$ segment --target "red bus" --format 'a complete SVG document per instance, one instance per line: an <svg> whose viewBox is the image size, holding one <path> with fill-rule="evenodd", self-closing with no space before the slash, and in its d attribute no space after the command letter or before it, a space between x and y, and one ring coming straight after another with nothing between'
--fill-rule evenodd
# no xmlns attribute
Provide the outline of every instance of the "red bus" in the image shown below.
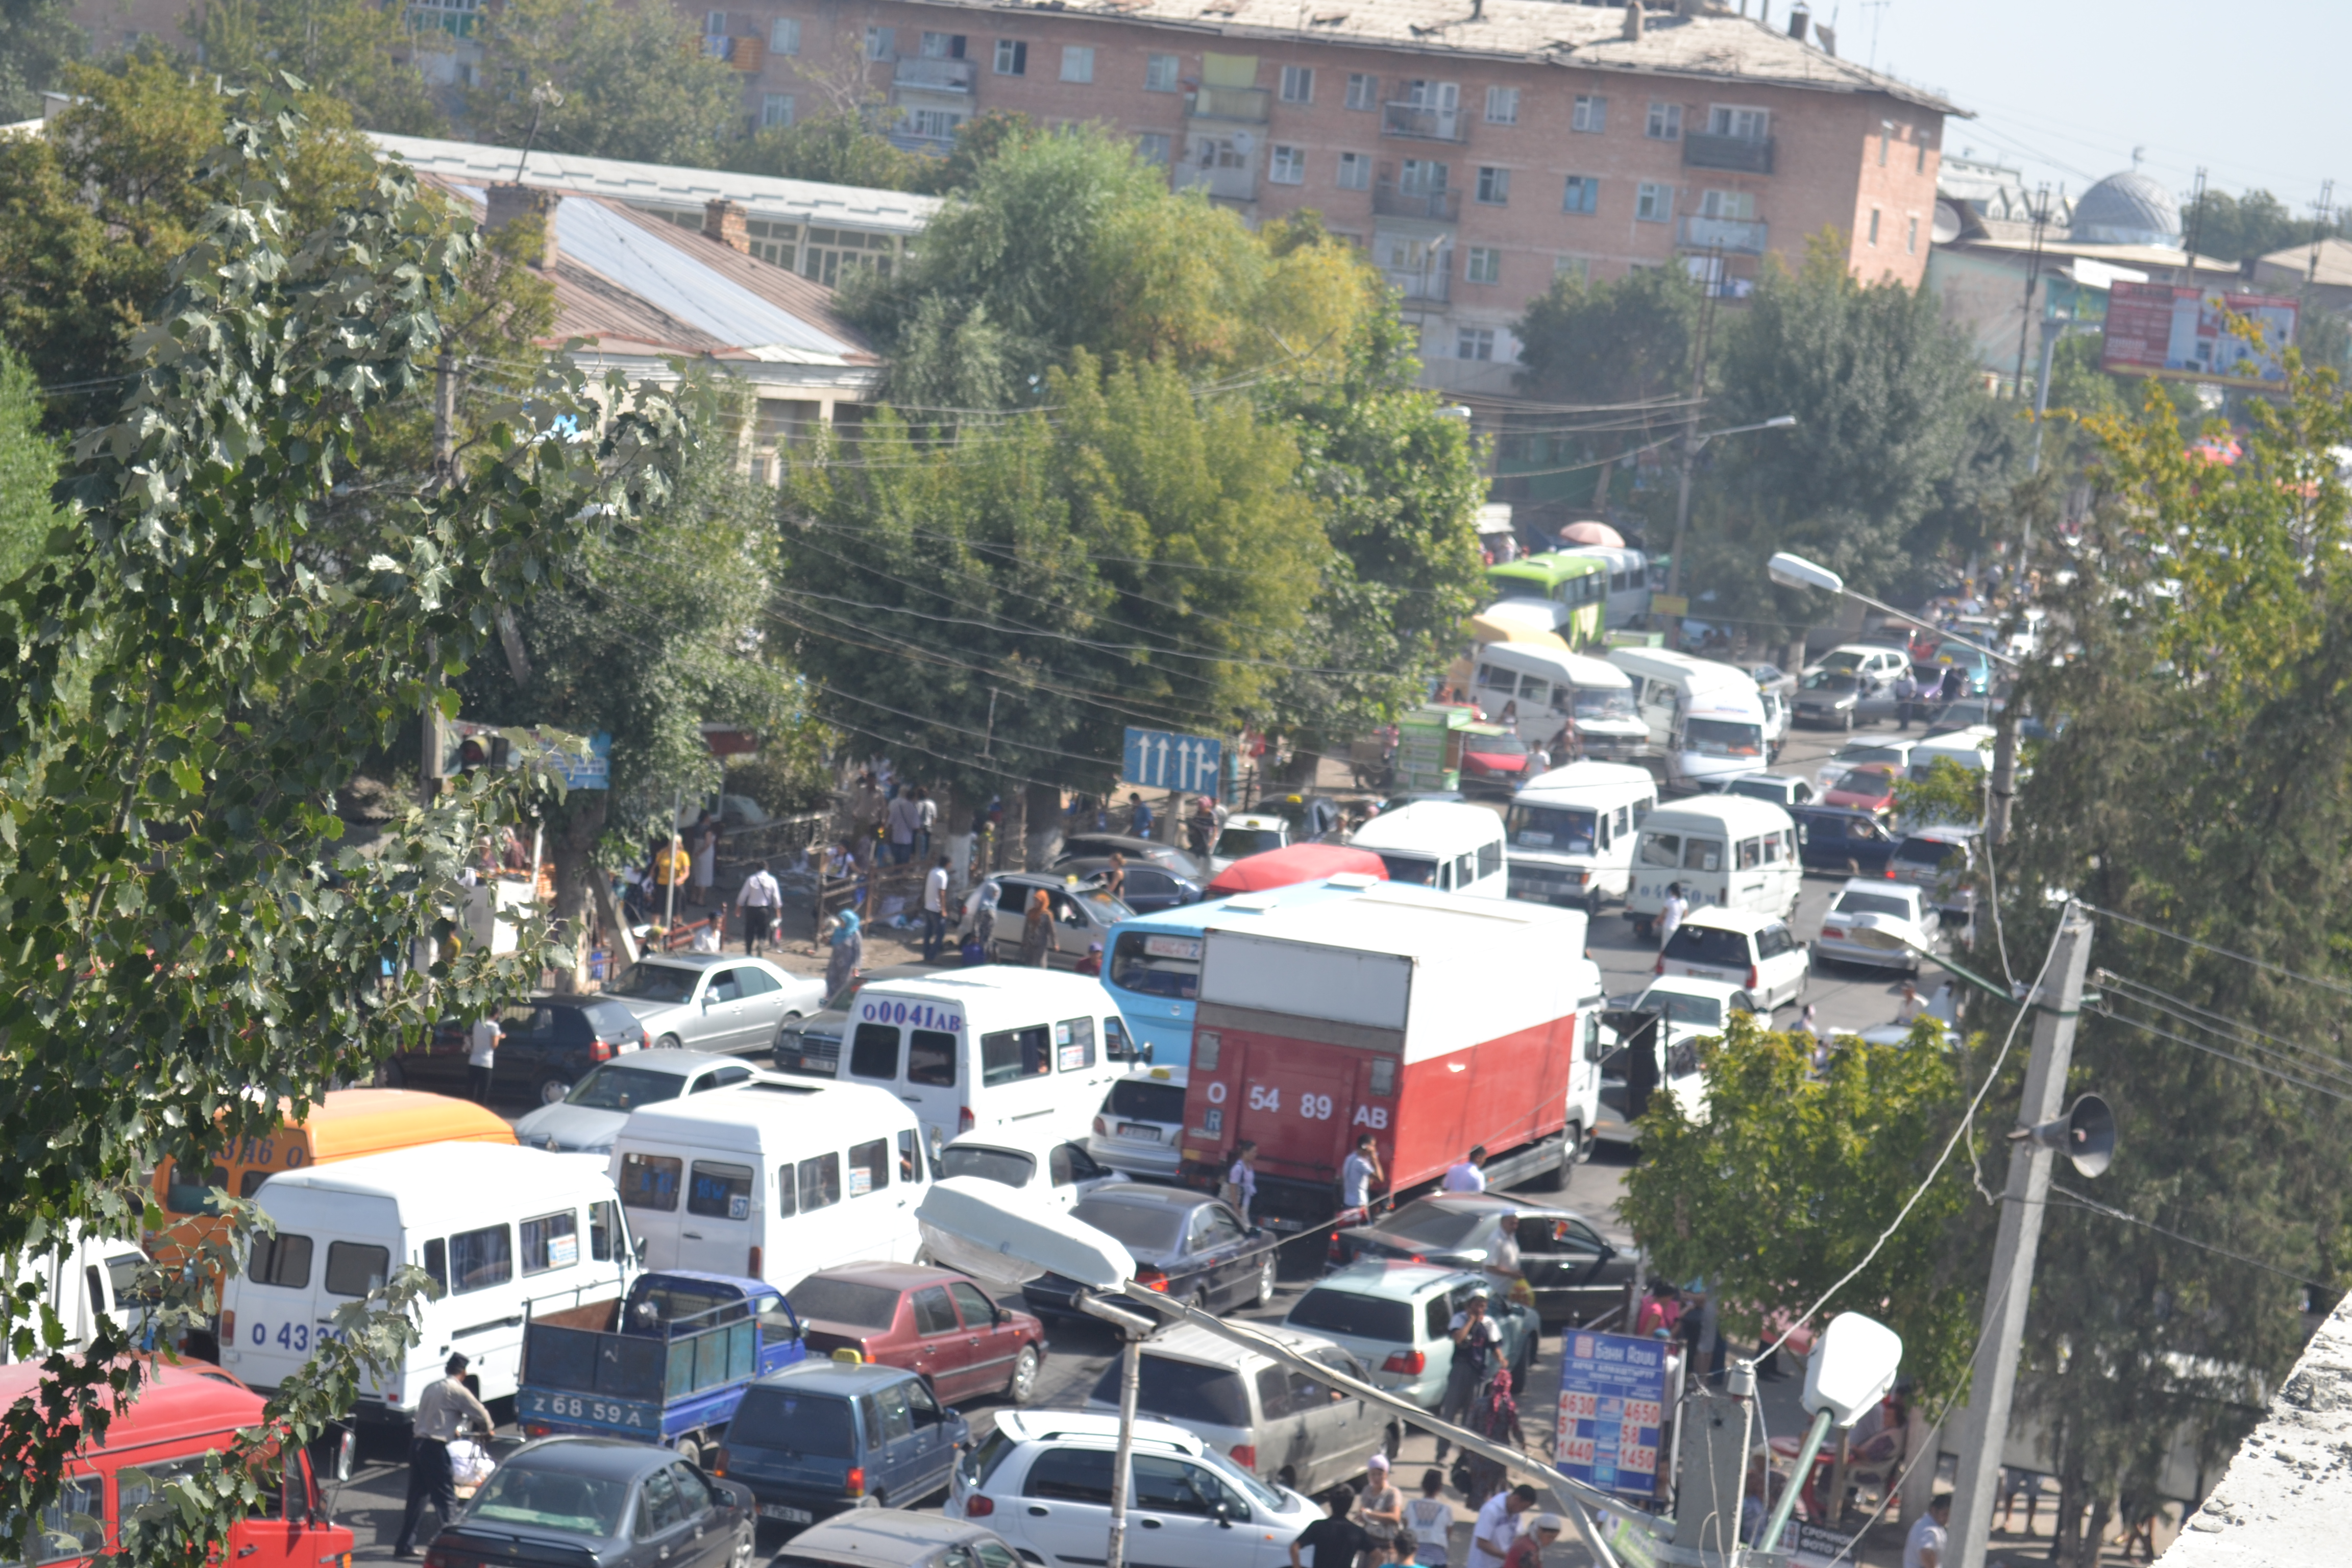
<svg viewBox="0 0 2352 1568"><path fill-rule="evenodd" d="M149 1370L136 1401L111 1421L103 1447L84 1446L69 1460L64 1488L28 1536L26 1562L42 1565L79 1563L121 1548L120 1522L125 1511L147 1500L147 1489L201 1464L205 1454L228 1447L237 1429L260 1424L265 1400L223 1372L157 1363ZM283 1468L272 1463L276 1485L265 1491L266 1502L255 1515L233 1525L216 1560L242 1568L349 1568L356 1537L352 1530L331 1522L306 1454L295 1449ZM0 1366L0 1407L34 1393L43 1375L35 1363ZM121 1473L133 1467L145 1473L145 1480Z"/></svg>

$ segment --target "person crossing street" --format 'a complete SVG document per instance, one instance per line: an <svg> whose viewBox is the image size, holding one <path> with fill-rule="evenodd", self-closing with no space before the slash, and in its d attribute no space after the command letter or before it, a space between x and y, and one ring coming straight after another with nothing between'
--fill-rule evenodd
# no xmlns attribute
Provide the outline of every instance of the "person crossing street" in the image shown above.
<svg viewBox="0 0 2352 1568"><path fill-rule="evenodd" d="M781 889L766 861L758 862L740 890L737 903L742 913L746 955L757 956L762 945L768 942L774 932L774 922L781 905Z"/></svg>
<svg viewBox="0 0 2352 1568"><path fill-rule="evenodd" d="M428 1500L433 1503L443 1529L453 1521L457 1510L454 1477L448 1448L450 1443L476 1429L486 1439L496 1428L488 1408L462 1382L469 1363L464 1353L454 1353L446 1361L444 1378L426 1386L415 1404L410 1447L408 1489L403 1521L393 1552L396 1558L416 1558L415 1537L423 1509Z"/></svg>

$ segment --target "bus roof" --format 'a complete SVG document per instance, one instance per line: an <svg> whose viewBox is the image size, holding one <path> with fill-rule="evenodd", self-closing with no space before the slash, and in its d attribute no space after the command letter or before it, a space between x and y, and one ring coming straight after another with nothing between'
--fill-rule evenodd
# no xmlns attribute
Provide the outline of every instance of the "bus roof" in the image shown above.
<svg viewBox="0 0 2352 1568"><path fill-rule="evenodd" d="M1655 778L1645 769L1633 765L1585 761L1552 769L1524 784L1516 794L1515 799L1549 797L1636 788L1655 789Z"/></svg>
<svg viewBox="0 0 2352 1568"><path fill-rule="evenodd" d="M1360 848L1438 854L1437 841L1448 840L1444 854L1459 853L1461 848L1502 837L1502 817L1484 806L1463 802L1419 800L1374 817L1354 835L1351 842Z"/></svg>
<svg viewBox="0 0 2352 1568"><path fill-rule="evenodd" d="M1251 934L1329 947L1428 960L1468 952L1486 953L1498 929L1545 926L1582 930L1586 918L1581 911L1521 901L1486 899L1393 882L1376 885L1342 908L1305 910L1291 908L1278 912ZM1563 957L1580 955L1582 942L1561 942Z"/></svg>
<svg viewBox="0 0 2352 1568"><path fill-rule="evenodd" d="M845 1140L854 1132L884 1125L898 1129L914 1121L914 1111L887 1090L866 1084L808 1083L790 1085L746 1085L720 1092L653 1103L634 1110L617 1136L624 1142L689 1142L703 1147L763 1147L761 1133L787 1138L814 1136L828 1145ZM719 1136L721 1130L734 1130L732 1138Z"/></svg>
<svg viewBox="0 0 2352 1568"><path fill-rule="evenodd" d="M1536 646L1509 641L1488 643L1477 651L1477 661L1522 674L1534 674L1582 688L1597 689L1622 689L1631 687L1627 673L1606 661L1570 652L1556 652Z"/></svg>
<svg viewBox="0 0 2352 1568"><path fill-rule="evenodd" d="M1780 806L1751 796L1725 794L1697 795L1658 805L1641 824L1644 830L1686 828L1693 826L1717 826L1728 834L1759 833L1791 827L1794 820Z"/></svg>
<svg viewBox="0 0 2352 1568"><path fill-rule="evenodd" d="M409 1214L424 1196L479 1204L487 1194L526 1201L542 1197L562 1200L575 1194L583 1178L602 1174L605 1163L601 1156L562 1154L508 1145L458 1142L425 1144L274 1174L264 1183L258 1195L266 1210L271 1194L296 1190L393 1199Z"/></svg>
<svg viewBox="0 0 2352 1568"><path fill-rule="evenodd" d="M517 1142L510 1125L483 1106L448 1096L407 1089L352 1089L328 1091L300 1124L310 1137L311 1163L336 1162L428 1143L467 1142L513 1145Z"/></svg>
<svg viewBox="0 0 2352 1568"><path fill-rule="evenodd" d="M1114 933L1132 930L1176 934L1199 934L1213 923L1250 922L1276 909L1357 896L1368 886L1360 877L1348 875L1339 879L1311 880L1271 889L1258 889L1133 917L1114 928Z"/></svg>
<svg viewBox="0 0 2352 1568"><path fill-rule="evenodd" d="M1692 689L1710 689L1737 686L1754 691L1757 683L1748 673L1727 665L1665 648L1620 647L1609 650L1608 661L1623 670L1647 678L1667 680Z"/></svg>
<svg viewBox="0 0 2352 1568"><path fill-rule="evenodd" d="M1562 552L1549 552L1487 567L1489 580L1521 581L1541 584L1547 590L1562 583L1608 570L1607 561L1595 557L1571 554Z"/></svg>

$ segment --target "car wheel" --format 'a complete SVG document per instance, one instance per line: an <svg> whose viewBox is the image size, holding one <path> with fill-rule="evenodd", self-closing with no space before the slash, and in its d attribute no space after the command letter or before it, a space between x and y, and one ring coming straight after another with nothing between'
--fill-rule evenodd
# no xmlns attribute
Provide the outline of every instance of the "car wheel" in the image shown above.
<svg viewBox="0 0 2352 1568"><path fill-rule="evenodd" d="M683 1437L677 1442L674 1450L679 1458L689 1465L698 1466L701 1458L701 1447L694 1437Z"/></svg>
<svg viewBox="0 0 2352 1568"><path fill-rule="evenodd" d="M1259 1271L1254 1304L1261 1310L1272 1304L1276 1289L1276 1257L1271 1250L1262 1262Z"/></svg>
<svg viewBox="0 0 2352 1568"><path fill-rule="evenodd" d="M1209 1294L1203 1288L1195 1289L1187 1300L1186 1303L1192 1310L1205 1314L1211 1313L1212 1310Z"/></svg>
<svg viewBox="0 0 2352 1568"><path fill-rule="evenodd" d="M573 1086L569 1082L558 1077L551 1076L540 1081L537 1089L539 1101L543 1106L550 1106L562 1102L571 1091Z"/></svg>
<svg viewBox="0 0 2352 1568"><path fill-rule="evenodd" d="M729 1568L750 1568L757 1553L755 1543L756 1529L745 1531L739 1539L730 1555Z"/></svg>
<svg viewBox="0 0 2352 1568"><path fill-rule="evenodd" d="M682 1048L682 1043L679 1037L674 1034L664 1034L655 1043L655 1049L676 1050Z"/></svg>
<svg viewBox="0 0 2352 1568"><path fill-rule="evenodd" d="M1040 1361L1034 1346L1024 1346L1016 1357L1006 1390L1006 1397L1015 1405L1025 1405L1035 1396Z"/></svg>

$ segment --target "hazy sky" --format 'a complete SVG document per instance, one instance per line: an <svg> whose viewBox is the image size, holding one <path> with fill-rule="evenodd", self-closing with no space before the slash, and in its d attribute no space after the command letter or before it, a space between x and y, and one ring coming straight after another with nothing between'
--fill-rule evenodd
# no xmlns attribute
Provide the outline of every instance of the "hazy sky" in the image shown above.
<svg viewBox="0 0 2352 1568"><path fill-rule="evenodd" d="M2143 170L2186 194L2200 163L2222 190L2266 187L2301 215L2316 199L2322 180L2335 178L2337 211L2352 201L2352 138L2343 128L2344 75L2352 59L2352 0L2241 0L2234 5L2187 0L1811 0L1816 19L1835 20L1840 55L1868 64L1876 24L1875 63L1914 83L1939 89L1976 117L1948 121L1944 146L2009 163L2077 196L2092 181L2130 165L2134 146L2145 147ZM1773 0L1774 20L1785 19L1790 0Z"/></svg>

